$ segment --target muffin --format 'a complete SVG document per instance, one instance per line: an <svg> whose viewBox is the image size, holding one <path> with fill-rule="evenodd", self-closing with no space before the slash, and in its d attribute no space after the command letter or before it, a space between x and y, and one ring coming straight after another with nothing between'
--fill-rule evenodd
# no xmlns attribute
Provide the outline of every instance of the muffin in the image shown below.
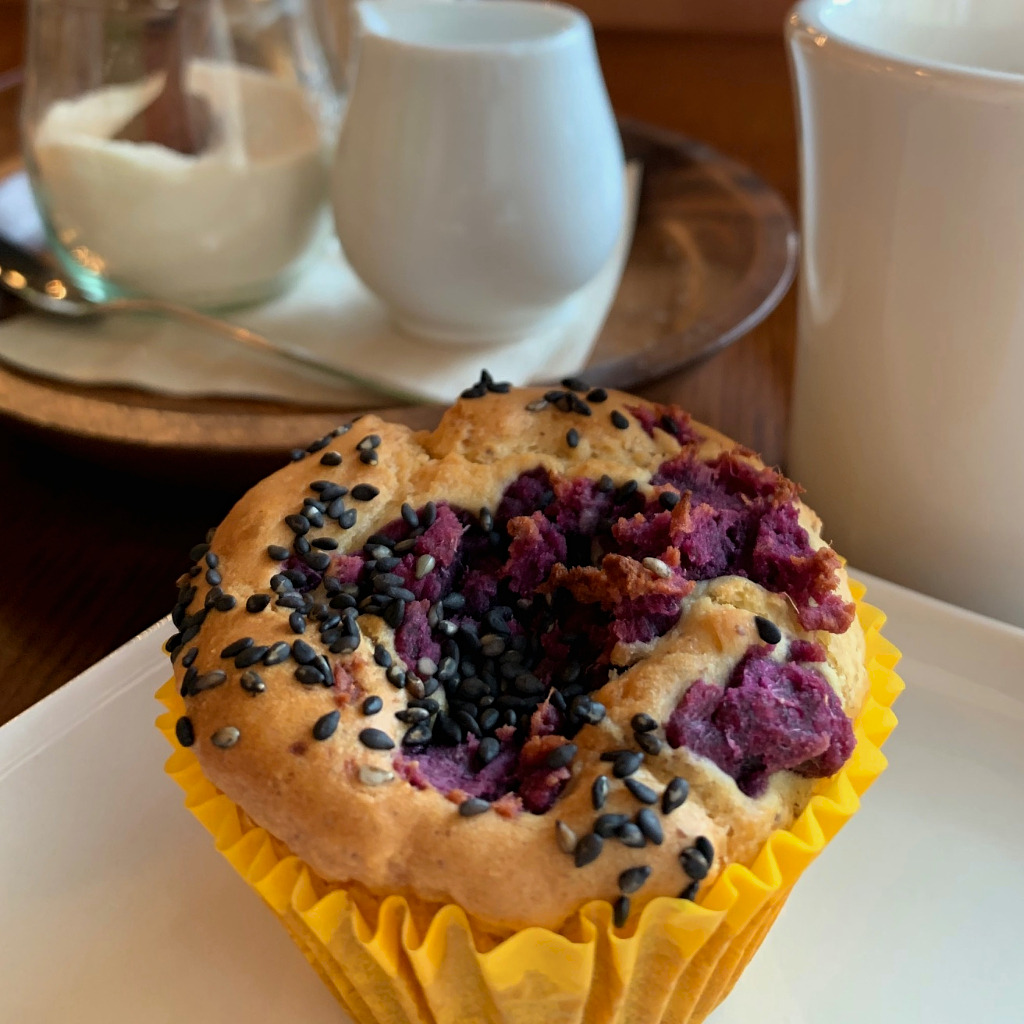
<svg viewBox="0 0 1024 1024"><path fill-rule="evenodd" d="M178 631L167 643L176 672L163 725L179 748L168 768L190 792L189 804L279 916L357 1021L700 1020L714 1008L759 943L800 871L856 807L857 797L885 765L877 748L892 727L895 651L878 636L879 614L857 602L843 566L793 484L744 448L678 410L570 380L559 390L513 389L484 375L428 434L367 416L322 438L248 493L193 555L172 618Z"/></svg>

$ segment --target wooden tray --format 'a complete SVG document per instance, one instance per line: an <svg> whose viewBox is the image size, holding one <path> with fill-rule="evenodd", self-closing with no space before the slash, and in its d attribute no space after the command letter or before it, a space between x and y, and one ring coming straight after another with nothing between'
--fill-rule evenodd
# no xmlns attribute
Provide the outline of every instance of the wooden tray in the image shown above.
<svg viewBox="0 0 1024 1024"><path fill-rule="evenodd" d="M583 375L593 383L632 389L700 362L745 334L772 311L788 289L795 271L798 243L792 217L780 196L751 172L701 144L642 122L620 121L627 157L643 162L643 175L634 240L616 300ZM183 399L132 389L74 385L34 376L0 363L0 416L28 431L91 456L143 469L157 465L162 474L201 463L220 472L242 458L248 477L259 464L276 465L289 449L304 445L355 412L351 409L234 399ZM407 407L388 414L420 427L437 419L437 408ZM22 187L16 170L0 187ZM17 233L25 241L26 212L22 210ZM0 234L14 227L0 222Z"/></svg>

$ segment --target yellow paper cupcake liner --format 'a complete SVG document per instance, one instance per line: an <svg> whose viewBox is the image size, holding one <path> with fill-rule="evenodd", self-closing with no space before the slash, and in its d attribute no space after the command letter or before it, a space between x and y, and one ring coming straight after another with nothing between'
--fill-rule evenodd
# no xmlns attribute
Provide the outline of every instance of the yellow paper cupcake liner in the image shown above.
<svg viewBox="0 0 1024 1024"><path fill-rule="evenodd" d="M185 805L214 836L217 848L281 921L301 950L356 1024L698 1024L721 1002L759 946L801 873L858 809L860 797L887 765L880 748L897 723L891 707L904 685L893 669L901 654L880 632L885 614L863 601L865 587L852 583L858 618L865 632L871 695L854 725L858 745L838 775L820 781L805 810L789 829L775 830L751 865L730 864L697 903L665 897L654 899L623 929L614 928L610 904L598 900L586 905L559 931L529 927L499 942L485 935L458 906L419 907L396 895L378 900L356 889L324 881L206 780L193 753L177 744L173 726L185 708L172 679L156 695L168 710L156 723L175 749L165 769L186 793Z"/></svg>

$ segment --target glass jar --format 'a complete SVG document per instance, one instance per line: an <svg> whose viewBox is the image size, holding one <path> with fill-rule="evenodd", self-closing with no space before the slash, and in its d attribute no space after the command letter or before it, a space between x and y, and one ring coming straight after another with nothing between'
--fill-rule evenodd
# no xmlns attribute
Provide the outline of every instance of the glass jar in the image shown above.
<svg viewBox="0 0 1024 1024"><path fill-rule="evenodd" d="M339 101L308 0L32 0L22 119L24 153L34 193L54 251L78 286L95 300L124 295L146 295L213 309L257 301L280 291L293 278L326 230L326 167L337 126Z"/></svg>

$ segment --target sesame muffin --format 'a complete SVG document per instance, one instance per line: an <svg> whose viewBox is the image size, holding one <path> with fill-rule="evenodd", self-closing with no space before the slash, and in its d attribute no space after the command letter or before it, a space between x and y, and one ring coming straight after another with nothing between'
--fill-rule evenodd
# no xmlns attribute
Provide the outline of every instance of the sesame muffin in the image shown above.
<svg viewBox="0 0 1024 1024"><path fill-rule="evenodd" d="M168 644L186 711L176 725L177 741L195 752L206 778L324 879L428 904L456 904L496 936L534 925L557 929L589 900L608 900L621 927L655 896L695 899L730 862L750 863L772 830L787 827L807 804L816 780L837 773L855 748L852 724L868 692L863 639L842 562L821 538L821 524L790 482L743 448L679 410L569 380L559 390L513 389L484 375L429 433L367 417L329 434L249 492L194 555L172 617L178 631Z"/></svg>

